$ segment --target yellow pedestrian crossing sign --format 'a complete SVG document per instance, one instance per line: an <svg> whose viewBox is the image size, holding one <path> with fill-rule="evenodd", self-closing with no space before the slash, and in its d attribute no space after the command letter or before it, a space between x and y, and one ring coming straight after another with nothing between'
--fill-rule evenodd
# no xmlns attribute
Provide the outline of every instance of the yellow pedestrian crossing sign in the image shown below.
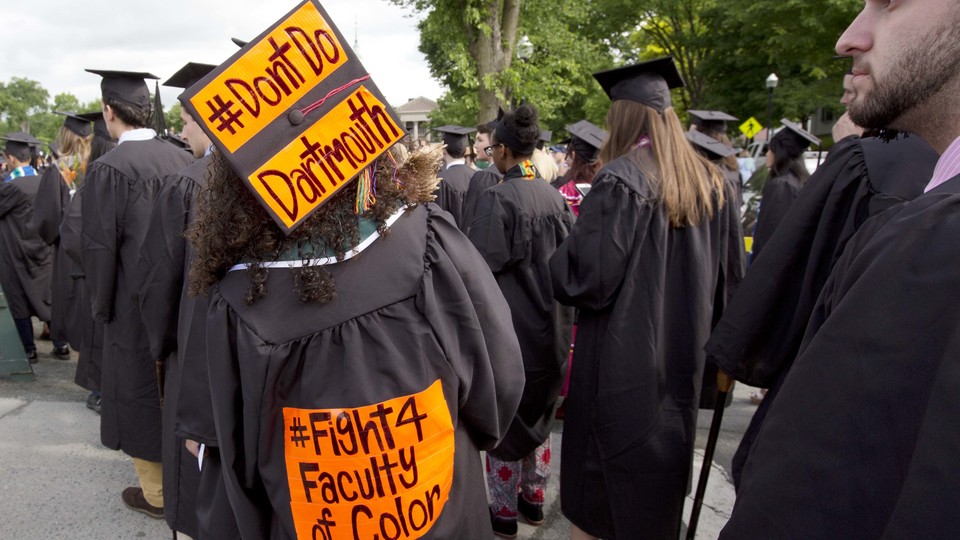
<svg viewBox="0 0 960 540"><path fill-rule="evenodd" d="M739 126L740 131L748 138L752 138L764 128L754 117L751 117Z"/></svg>

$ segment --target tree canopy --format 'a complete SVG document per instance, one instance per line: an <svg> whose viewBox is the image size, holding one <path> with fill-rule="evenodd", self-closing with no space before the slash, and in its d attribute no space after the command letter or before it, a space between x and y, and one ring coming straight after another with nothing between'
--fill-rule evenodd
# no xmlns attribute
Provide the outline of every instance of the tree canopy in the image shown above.
<svg viewBox="0 0 960 540"><path fill-rule="evenodd" d="M493 118L495 111L488 102L492 94L498 106L508 108L525 100L537 105L546 128L556 130L583 117L601 125L609 102L591 76L594 71L670 54L674 56L688 87L675 93L675 104L681 112L691 107L724 110L742 118L766 118L767 91L764 82L770 73L776 73L781 81L774 95L774 118L785 116L801 120L821 107L837 110L845 62L833 61L835 41L860 9L860 0L594 0L590 2L575 0L389 0L424 15L420 23L420 50L425 54L433 75L448 88L432 118L433 122L471 125ZM492 35L501 54L513 54L495 71L478 59L477 44L472 40L478 35ZM514 5L518 6L517 32L511 37L498 32L490 16ZM527 35L534 52L527 61L515 58L516 41Z"/></svg>

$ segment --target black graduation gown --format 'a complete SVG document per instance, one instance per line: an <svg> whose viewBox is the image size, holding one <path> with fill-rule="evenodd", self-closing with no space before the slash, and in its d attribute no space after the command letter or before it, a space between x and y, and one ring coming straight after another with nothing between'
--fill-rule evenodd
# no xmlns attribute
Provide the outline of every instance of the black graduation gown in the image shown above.
<svg viewBox="0 0 960 540"><path fill-rule="evenodd" d="M34 225L38 234L51 249L52 253L51 298L51 314L49 324L52 341L57 342L68 342L68 325L72 323L70 307L76 305L76 296L75 285L69 274L69 262L64 259L60 247L60 229L66 206L70 199L69 190L58 167L54 165L46 168L41 176L37 194L34 203Z"/></svg>
<svg viewBox="0 0 960 540"><path fill-rule="evenodd" d="M231 271L211 292L207 328L207 353L217 434L224 481L244 539L295 539L293 512L310 515L301 538L310 538L311 528L322 517L325 501L341 499L328 507L340 513L332 532L334 538L352 538L351 513L376 525L382 511L402 507L407 530L423 525L423 509L406 512L427 494L435 521L423 539L488 538L492 535L479 450L492 448L506 431L519 402L523 386L523 370L507 304L483 260L446 213L432 203L411 208L390 227L390 234L373 242L358 256L327 267L336 281L337 296L326 305L300 303L288 268L268 269L267 296L248 306L243 299L251 283L246 271ZM411 488L394 499L390 482L374 470L383 493L357 499L369 481L370 463L396 462L397 449L405 449L406 459L418 462L419 477L397 467L393 474ZM439 510L435 477L427 475L423 445L435 437L452 437L454 454L433 454L442 476L452 475L448 501ZM352 409L358 416L338 414L341 459L330 450L332 438L320 412L306 427L283 416L302 409ZM429 387L442 391L442 400L433 399L429 412L383 403L401 396L421 395ZM339 489L321 480L312 461L285 457L299 451L315 456L318 449L326 464L322 470L336 475ZM348 433L359 421L369 433L365 450ZM368 423L369 410L381 404L383 422ZM411 419L426 412L431 420L420 430ZM449 414L451 425L438 435L437 420ZM301 502L311 492L314 505L291 503L291 493ZM388 534L396 535L389 513L383 517ZM358 537L371 539L375 531L366 529ZM312 529L316 539L327 537Z"/></svg>
<svg viewBox="0 0 960 540"><path fill-rule="evenodd" d="M774 232L781 223L803 187L803 183L790 171L785 172L787 173L768 179L764 185L755 228L753 232L753 242L751 256L751 263L756 260Z"/></svg>
<svg viewBox="0 0 960 540"><path fill-rule="evenodd" d="M157 462L161 461L161 416L155 358L151 355L137 296L139 255L153 202L162 177L185 167L193 157L174 146L155 138L150 140L124 142L87 167L82 202L82 258L90 293L94 319L104 324L104 346L102 364L102 388L101 441L109 448L122 450L132 457Z"/></svg>
<svg viewBox="0 0 960 540"><path fill-rule="evenodd" d="M728 229L729 239L727 243L729 265L721 267L720 279L715 300L712 325L715 327L742 281L746 267L746 258L741 221L740 206L742 202L742 179L739 171L732 171L726 168L722 162L714 162L722 174L726 183L730 215L736 215L737 223L731 223ZM699 409L712 410L716 409L718 367L715 361L708 355L705 361L699 403ZM732 403L732 391L724 402L724 408ZM739 265L731 263L737 259L741 261Z"/></svg>
<svg viewBox="0 0 960 540"><path fill-rule="evenodd" d="M468 190L464 198L462 218L458 225L465 234L469 232L469 228L476 213L477 205L483 192L488 188L498 184L502 180L503 176L492 164L490 167L475 172L471 178Z"/></svg>
<svg viewBox="0 0 960 540"><path fill-rule="evenodd" d="M705 347L709 358L714 359L733 377L748 384L770 389L755 414L734 458L732 471L735 484L739 484L742 467L765 416L776 398L778 389L794 360L811 313L830 272L848 240L867 218L890 206L919 196L931 176L938 157L937 153L919 137L913 136L885 143L875 138L847 138L835 145L824 163L811 177L768 244L767 255L754 261L738 293Z"/></svg>
<svg viewBox="0 0 960 540"><path fill-rule="evenodd" d="M733 277L743 263L736 250L728 246L737 223L738 205L729 202L709 220L682 228L672 228L656 188L648 181L630 155L607 164L594 179L591 190L581 203L577 224L550 262L556 299L579 308L577 339L567 401L561 463L561 501L563 514L580 529L597 537L623 539L650 538L677 538L692 462L700 386L704 361L703 346L709 335L722 272Z"/></svg>
<svg viewBox="0 0 960 540"><path fill-rule="evenodd" d="M74 383L93 392L100 392L102 384L103 324L93 319L88 285L86 281L82 261L81 214L84 186L81 185L67 204L60 230L60 246L64 256L64 261L69 265L68 274L74 281L74 294L67 308L71 323L67 325L68 339L72 348L78 352L78 360Z"/></svg>
<svg viewBox="0 0 960 540"><path fill-rule="evenodd" d="M35 316L42 321L50 321L50 282L52 270L52 250L37 233L33 225L33 207L40 180L39 176L31 175L16 178L8 182L0 182L0 282L13 319L25 319Z"/></svg>
<svg viewBox="0 0 960 540"><path fill-rule="evenodd" d="M960 441L955 421L960 415L960 314L957 304L960 293L960 252L955 248L960 229L960 175L928 193L868 220L851 240L833 270L816 307L796 361L764 423L745 466L735 509L720 538L846 538L850 539L953 538L960 527L960 468L956 463Z"/></svg>
<svg viewBox="0 0 960 540"><path fill-rule="evenodd" d="M177 428L176 418L181 409L209 421L208 436L194 439L205 443L215 442L205 356L205 320L208 303L205 297L189 297L187 277L194 253L183 234L194 218L200 191L206 185L208 170L212 157L208 155L175 174L165 177L155 201L141 252L139 276L143 279L139 289L140 303L152 358L165 358L164 408L163 413L163 461L164 515L171 528L197 538L197 492L200 476L197 461L185 448L184 437Z"/></svg>
<svg viewBox="0 0 960 540"><path fill-rule="evenodd" d="M473 169L462 164L457 164L443 169L438 175L441 180L438 186L436 194L436 204L453 215L455 223L460 224L462 219L464 199L469 187L471 178L474 173Z"/></svg>
<svg viewBox="0 0 960 540"><path fill-rule="evenodd" d="M526 380L521 404L506 436L491 454L504 461L518 461L533 452L549 435L557 401L565 373L571 340L573 309L555 302L549 267L550 257L569 234L575 218L561 195L539 176L528 179L521 176L520 167L516 166L506 173L501 183L486 190L481 196L468 236L491 269L510 307L514 329L519 339Z"/></svg>

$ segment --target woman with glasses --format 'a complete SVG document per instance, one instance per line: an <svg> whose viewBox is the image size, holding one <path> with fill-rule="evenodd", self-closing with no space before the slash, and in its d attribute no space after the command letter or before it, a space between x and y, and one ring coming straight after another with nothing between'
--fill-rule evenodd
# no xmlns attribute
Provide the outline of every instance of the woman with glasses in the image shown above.
<svg viewBox="0 0 960 540"><path fill-rule="evenodd" d="M543 179L532 161L539 133L536 108L523 105L499 120L492 134L492 144L483 149L504 176L501 183L487 189L480 197L468 235L491 269L511 309L513 326L519 339L526 380L519 408L503 440L487 457L488 484L490 491L492 521L495 534L509 538L516 535L518 511L532 525L542 524L544 492L550 473L550 428L564 372L572 322L572 309L554 302L548 263L555 249L568 235L574 219L562 196Z"/></svg>

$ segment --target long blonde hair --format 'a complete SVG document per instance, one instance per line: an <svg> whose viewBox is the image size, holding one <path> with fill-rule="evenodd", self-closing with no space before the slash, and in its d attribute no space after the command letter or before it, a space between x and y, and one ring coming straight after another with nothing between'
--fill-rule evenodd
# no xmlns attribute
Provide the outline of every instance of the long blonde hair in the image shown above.
<svg viewBox="0 0 960 540"><path fill-rule="evenodd" d="M82 183L90 150L93 134L83 137L62 126L56 138L56 143L59 148L59 157L56 162L66 183L73 189L77 188Z"/></svg>
<svg viewBox="0 0 960 540"><path fill-rule="evenodd" d="M649 179L657 183L662 200L667 210L671 226L680 227L699 224L704 218L711 218L715 210L722 208L725 202L725 193L722 174L714 165L694 151L684 135L682 127L672 107L666 108L662 115L648 106L629 100L618 100L613 102L607 116L608 137L600 150L600 158L605 164L623 156L628 156L636 162ZM650 139L652 159L646 158L637 146L639 140L645 136ZM718 207L714 209L714 191Z"/></svg>

